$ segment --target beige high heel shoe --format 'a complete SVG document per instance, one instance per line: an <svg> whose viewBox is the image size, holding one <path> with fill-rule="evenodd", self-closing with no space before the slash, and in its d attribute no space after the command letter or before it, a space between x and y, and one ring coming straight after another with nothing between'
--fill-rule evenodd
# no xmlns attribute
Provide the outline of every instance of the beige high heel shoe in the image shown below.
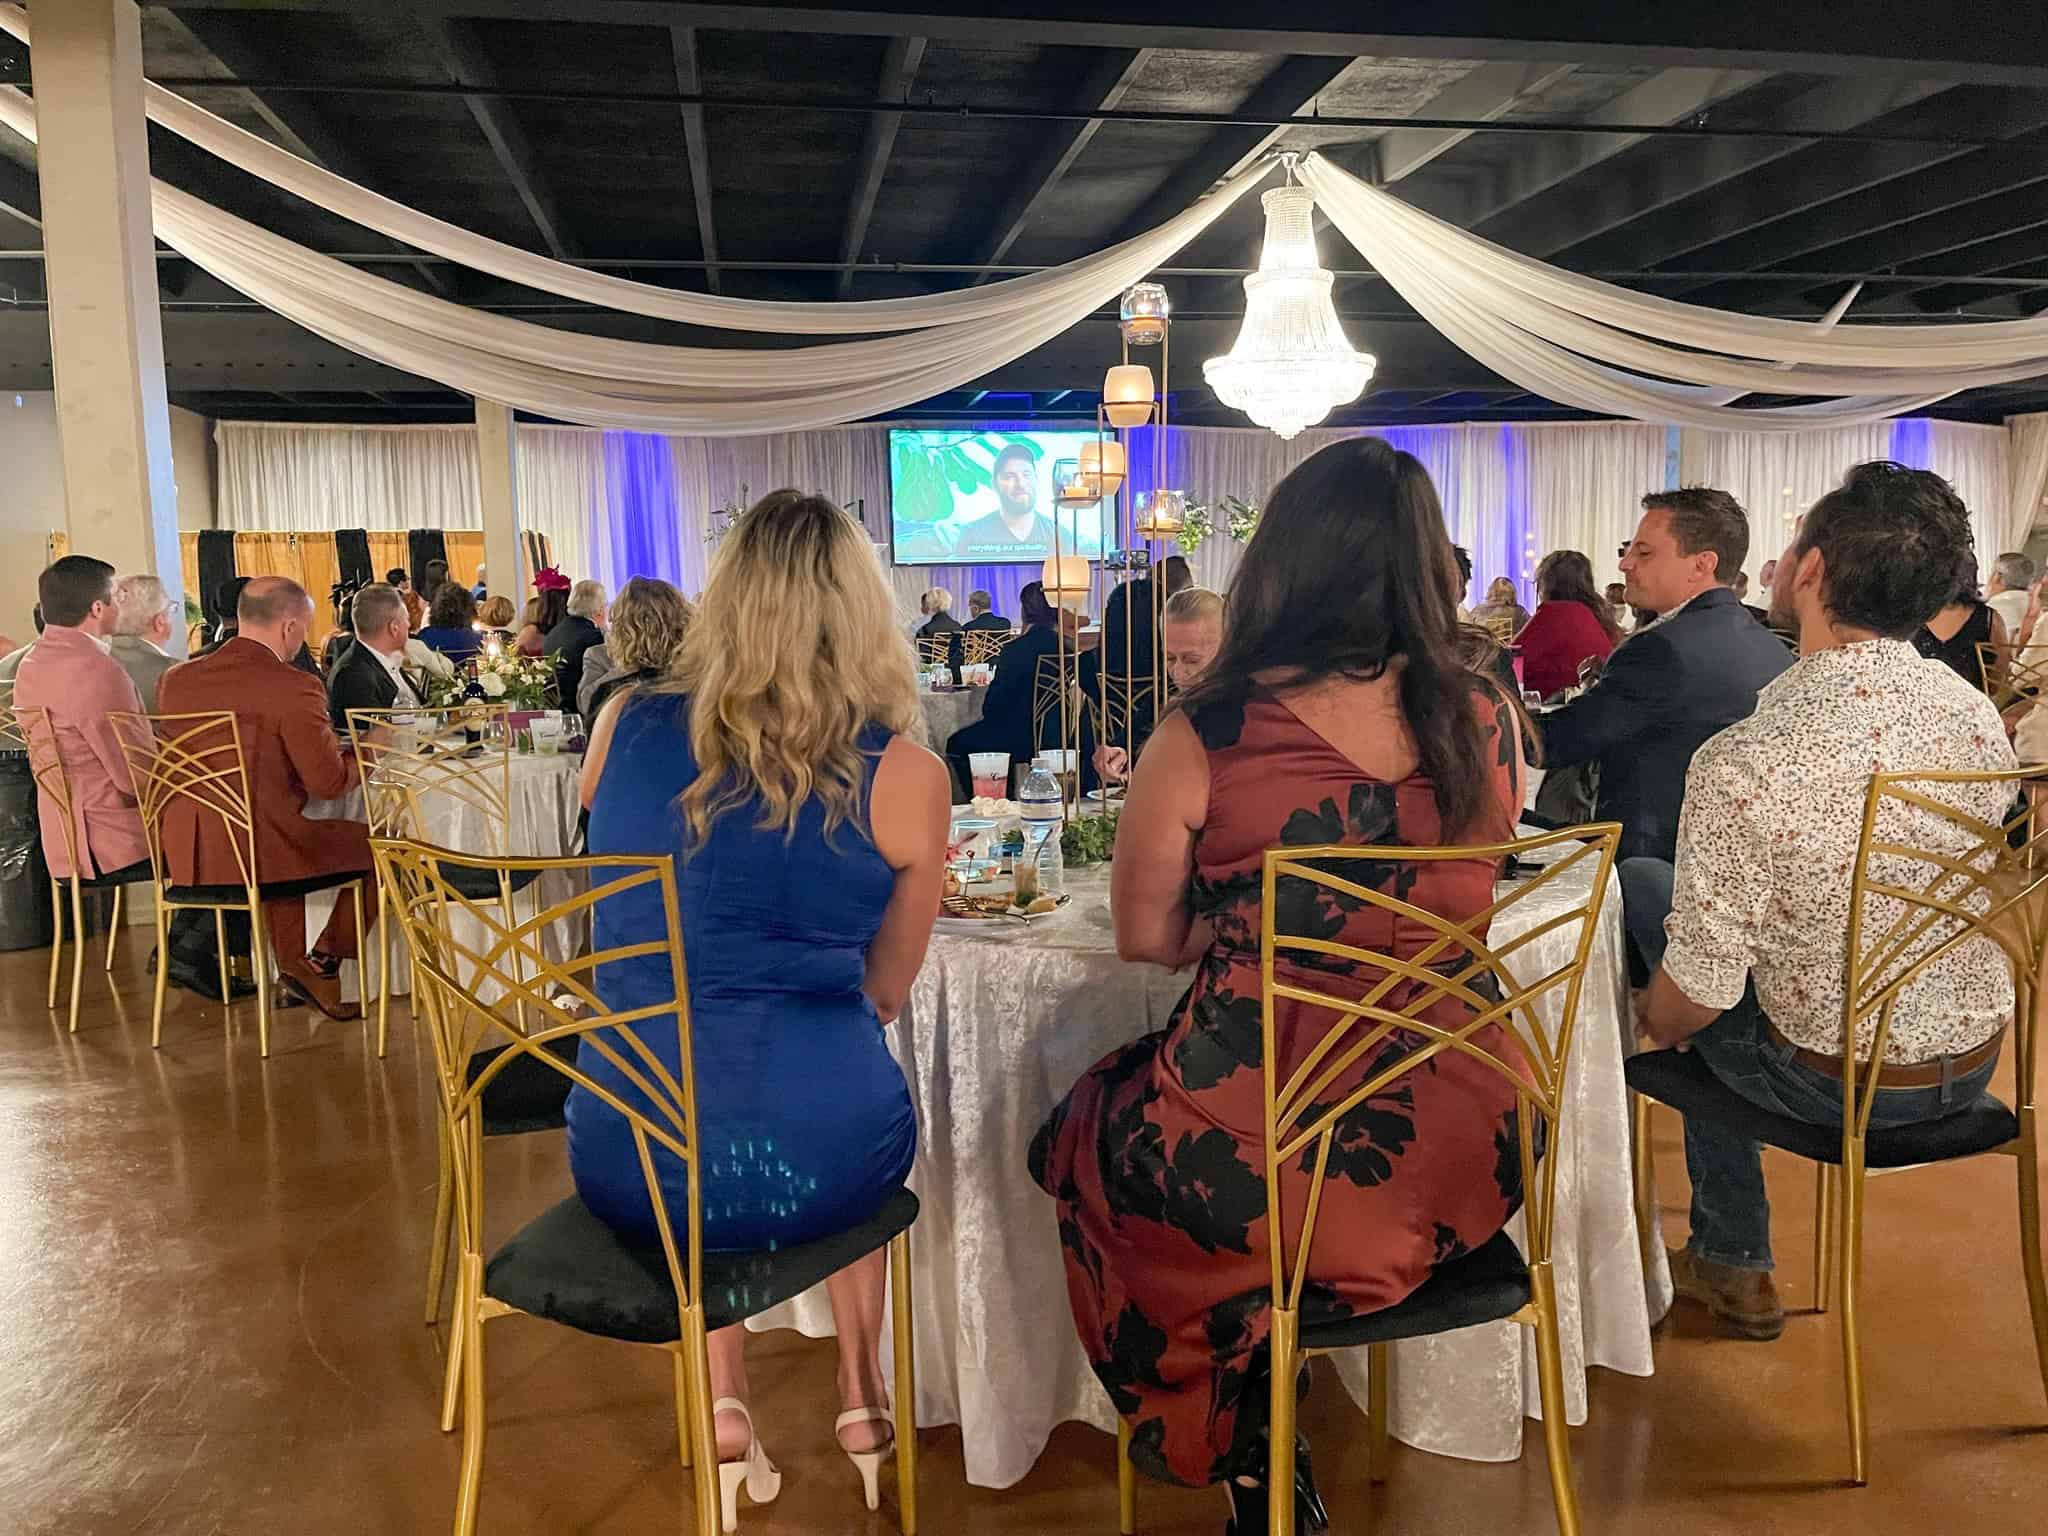
<svg viewBox="0 0 2048 1536"><path fill-rule="evenodd" d="M734 1412L747 1420L750 1442L743 1458L731 1461L721 1460L718 1465L721 1500L722 1531L728 1536L737 1529L737 1494L743 1483L750 1501L758 1506L770 1503L780 1494L781 1473L768 1458L755 1433L750 1413L744 1403L734 1398L720 1398L713 1404L713 1413Z"/></svg>
<svg viewBox="0 0 2048 1536"><path fill-rule="evenodd" d="M862 1423L877 1422L889 1427L889 1437L876 1450L856 1451L849 1449L841 1441L840 1446L862 1477L867 1510L873 1511L879 1508L879 1470L883 1462L895 1449L894 1427L890 1410L883 1408L864 1407L850 1409L840 1414L835 1422L835 1441L845 1428Z"/></svg>

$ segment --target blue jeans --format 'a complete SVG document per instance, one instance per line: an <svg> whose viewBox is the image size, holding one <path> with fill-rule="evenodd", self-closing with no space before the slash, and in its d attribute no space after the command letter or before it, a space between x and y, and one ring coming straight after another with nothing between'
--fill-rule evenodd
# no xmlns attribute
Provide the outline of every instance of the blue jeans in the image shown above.
<svg viewBox="0 0 2048 1536"><path fill-rule="evenodd" d="M1714 1121L1685 1117L1685 1150L1692 1191L1690 1249L1698 1258L1723 1265L1754 1270L1772 1269L1768 1204L1762 1170L1761 1145ZM1799 1062L1793 1049L1772 1038L1752 980L1741 1001L1689 1040L1690 1047L1723 1084L1750 1102L1782 1116L1839 1130L1842 1124L1842 1082ZM1632 940L1654 971L1665 953L1664 923L1672 904L1673 864L1655 858L1630 858L1619 863L1625 924ZM1937 1085L1877 1091L1870 1118L1872 1129L1936 1120L1968 1106L1984 1093L1996 1064L1996 1054L1982 1065Z"/></svg>

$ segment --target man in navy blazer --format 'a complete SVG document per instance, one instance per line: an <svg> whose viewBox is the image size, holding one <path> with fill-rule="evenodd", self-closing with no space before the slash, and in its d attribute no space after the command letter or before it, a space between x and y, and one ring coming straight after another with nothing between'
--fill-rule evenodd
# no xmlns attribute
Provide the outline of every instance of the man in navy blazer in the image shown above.
<svg viewBox="0 0 2048 1536"><path fill-rule="evenodd" d="M1546 768L1592 761L1598 763L1597 815L1622 824L1620 858L1644 856L1673 860L1687 769L1697 748L1711 736L1754 712L1758 691L1793 661L1785 646L1743 606L1730 586L1748 555L1747 515L1731 495L1711 488L1688 488L1648 493L1638 528L1621 561L1628 605L1660 614L1658 621L1634 633L1610 656L1599 680L1580 697L1540 721Z"/></svg>

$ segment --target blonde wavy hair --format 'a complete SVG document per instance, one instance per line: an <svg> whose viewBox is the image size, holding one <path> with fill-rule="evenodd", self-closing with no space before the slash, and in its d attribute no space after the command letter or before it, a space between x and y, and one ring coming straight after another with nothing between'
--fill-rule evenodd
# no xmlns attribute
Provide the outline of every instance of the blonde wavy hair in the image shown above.
<svg viewBox="0 0 2048 1536"><path fill-rule="evenodd" d="M678 801L693 839L702 842L717 816L758 797L761 827L793 836L800 811L813 798L824 807L826 834L849 821L865 832L861 801L865 770L858 737L872 723L923 744L926 734L909 647L895 621L896 601L861 525L826 498L783 488L762 498L741 518L725 541L685 636L672 679L659 689L691 694L689 733L699 773Z"/></svg>
<svg viewBox="0 0 2048 1536"><path fill-rule="evenodd" d="M621 672L634 672L646 668L667 671L678 655L695 611L677 587L657 578L635 577L625 583L612 605L605 643L608 656Z"/></svg>

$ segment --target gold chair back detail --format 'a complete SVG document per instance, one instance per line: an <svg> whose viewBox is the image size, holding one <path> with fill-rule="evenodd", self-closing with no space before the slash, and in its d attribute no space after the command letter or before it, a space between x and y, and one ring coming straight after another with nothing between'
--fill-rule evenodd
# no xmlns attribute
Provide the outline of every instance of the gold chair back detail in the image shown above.
<svg viewBox="0 0 2048 1536"><path fill-rule="evenodd" d="M949 662L952 656L953 646L957 636L951 632L932 635L919 635L912 637L918 661L922 666L932 666Z"/></svg>
<svg viewBox="0 0 2048 1536"><path fill-rule="evenodd" d="M2016 704L2037 699L2048 689L2048 648L2032 644L2022 649L1990 642L1979 642L1976 647L1981 687L2002 714Z"/></svg>
<svg viewBox="0 0 2048 1536"><path fill-rule="evenodd" d="M694 1471L699 1530L716 1530L718 1503L702 1298L701 1191L688 996L673 861L663 856L484 860L411 841L372 838L378 876L411 947L416 978L415 1009L432 1042L438 1107L453 1155L454 1224L458 1257L456 1306L444 1403L444 1429L454 1422L458 1390L465 1439L456 1530L475 1531L485 1437L483 1323L515 1311L484 1291L483 1097L508 1068L527 1059L560 1074L622 1116L630 1130L679 1306L680 1337L674 1344L681 1452ZM551 959L543 939L550 924L591 914L606 900L649 886L658 891L667 926L663 938ZM489 872L511 868L568 872L580 889L551 908L522 917L503 905L466 897L448 878L453 868ZM666 960L669 979L654 1002L626 1011L608 1011L595 989L597 971L608 963L654 957ZM657 1152L678 1160L687 1173L687 1221L679 1233L671 1219L655 1163ZM565 1041L604 1059L641 1097L635 1103L584 1072L574 1055L556 1054ZM527 1018L525 1028L481 1002L464 976L492 978ZM649 1040L653 1031L675 1032L680 1070L671 1071ZM472 1077L470 1058L495 1046L500 1052Z"/></svg>
<svg viewBox="0 0 2048 1536"><path fill-rule="evenodd" d="M963 632L963 665L983 665L997 663L1004 647L1014 636L1009 631L968 629Z"/></svg>
<svg viewBox="0 0 2048 1536"><path fill-rule="evenodd" d="M1840 1166L1817 1165L1816 1274L1821 1310L1828 1306L1829 1281L1837 1277L1853 1481L1866 1481L1867 1424L1859 1323L1867 1140L1895 1008L1904 994L1938 965L1966 962L1968 950L2011 966L2015 997L2011 1046L2016 1136L1990 1151L2016 1156L2022 1257L2038 1366L2048 1390L2048 1283L2042 1263L2036 1093L2042 984L2048 954L2048 766L1988 773L1906 772L1874 775L1867 792L1851 893L1842 1035L1843 1142ZM1995 820L1975 815L1948 798L1970 786L2009 786L2018 808ZM1880 831L1880 822L1915 829L1918 842Z"/></svg>

